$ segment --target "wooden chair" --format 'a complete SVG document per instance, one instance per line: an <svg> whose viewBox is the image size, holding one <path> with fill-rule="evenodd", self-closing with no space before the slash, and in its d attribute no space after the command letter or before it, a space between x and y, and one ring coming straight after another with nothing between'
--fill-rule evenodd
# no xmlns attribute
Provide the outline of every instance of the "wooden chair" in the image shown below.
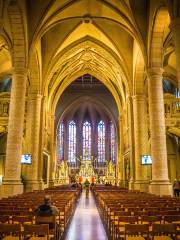
<svg viewBox="0 0 180 240"><path fill-rule="evenodd" d="M165 215L164 218L164 223L179 223L180 225L180 215Z"/></svg>
<svg viewBox="0 0 180 240"><path fill-rule="evenodd" d="M59 225L57 221L56 220L56 216L54 215L50 216L35 216L35 223L38 224L47 224L49 225L49 229L50 235L53 235L54 239L58 239L60 237L61 233Z"/></svg>
<svg viewBox="0 0 180 240"><path fill-rule="evenodd" d="M3 215L1 216L0 217L0 223L9 223L9 216Z"/></svg>
<svg viewBox="0 0 180 240"><path fill-rule="evenodd" d="M174 224L154 224L156 223L152 224L152 230L151 234L152 236L152 240L165 239L165 240L172 239L176 239L177 237L176 225Z"/></svg>
<svg viewBox="0 0 180 240"><path fill-rule="evenodd" d="M134 211L134 216L137 216L148 215L148 212L146 211Z"/></svg>
<svg viewBox="0 0 180 240"><path fill-rule="evenodd" d="M130 216L131 213L129 212L121 211L117 211L115 212L111 212L111 214L108 219L107 222L107 226L109 230L111 236L113 236L115 233L115 228L117 227L118 223L120 217L126 216Z"/></svg>
<svg viewBox="0 0 180 240"><path fill-rule="evenodd" d="M0 226L0 239L10 239L12 240L14 239L17 240L15 239L19 240L17 239L21 240L21 228L20 224L13 224L5 223L1 223Z"/></svg>
<svg viewBox="0 0 180 240"><path fill-rule="evenodd" d="M31 224L25 224L24 226L24 230L23 234L24 236L24 240L29 239L31 240L40 238L42 240L49 240L49 225L47 224L38 224L40 225L33 224L35 225Z"/></svg>
<svg viewBox="0 0 180 240"><path fill-rule="evenodd" d="M149 239L149 225L147 224L127 224L125 225L124 238L126 240L131 240L129 239L137 240L135 239L140 240Z"/></svg>
<svg viewBox="0 0 180 240"><path fill-rule="evenodd" d="M33 222L33 216L12 216L12 223L18 223L22 225L26 223L28 223L32 224Z"/></svg>
<svg viewBox="0 0 180 240"><path fill-rule="evenodd" d="M164 211L164 213L163 211L164 215L180 215L180 210L172 210L170 211Z"/></svg>
<svg viewBox="0 0 180 240"><path fill-rule="evenodd" d="M168 215L166 216L165 214L164 219L164 223L172 223L176 225L177 236L180 236L180 215Z"/></svg>
<svg viewBox="0 0 180 240"><path fill-rule="evenodd" d="M148 215L144 215L140 217L141 219L141 224L147 224L152 225L152 223L161 223L162 217L160 216L148 216L150 215L146 216Z"/></svg>
<svg viewBox="0 0 180 240"><path fill-rule="evenodd" d="M119 216L118 223L117 227L116 225L115 228L115 238L117 238L118 239L123 237L124 235L124 231L126 223L127 224L138 224L138 216Z"/></svg>

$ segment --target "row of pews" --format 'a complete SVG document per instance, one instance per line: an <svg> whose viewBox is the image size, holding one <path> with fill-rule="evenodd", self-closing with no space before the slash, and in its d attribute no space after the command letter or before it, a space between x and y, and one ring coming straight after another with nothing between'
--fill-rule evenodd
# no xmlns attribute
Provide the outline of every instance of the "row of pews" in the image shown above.
<svg viewBox="0 0 180 240"><path fill-rule="evenodd" d="M70 220L74 213L77 201L80 195L80 189L72 189L66 185L56 187L44 190L40 190L6 198L0 200L0 239L2 239L6 236L10 236L15 234L19 239L23 238L25 239L28 234L28 240L31 236L42 235L47 237L45 238L53 237L53 239L61 239L63 236ZM44 216L41 220L41 217L35 215L34 211L39 205L43 203L44 198L45 194L51 196L51 203L57 207L59 211L59 215L55 216L49 216L44 222ZM53 223L55 229L49 229L49 223ZM45 222L46 224L41 224Z"/></svg>
<svg viewBox="0 0 180 240"><path fill-rule="evenodd" d="M121 189L117 187L110 187L96 186L93 191L97 206L102 220L108 235L108 239L117 240L122 239L126 239L130 236L135 236L144 237L144 239L154 239L158 236L164 235L170 237L166 239L180 239L180 198L175 198L168 196L157 196L149 193L145 193L138 191L130 191L125 189Z"/></svg>

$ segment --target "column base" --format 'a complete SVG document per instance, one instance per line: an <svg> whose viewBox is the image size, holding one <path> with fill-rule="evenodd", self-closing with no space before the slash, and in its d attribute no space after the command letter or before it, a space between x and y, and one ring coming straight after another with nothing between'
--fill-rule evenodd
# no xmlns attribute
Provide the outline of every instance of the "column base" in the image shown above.
<svg viewBox="0 0 180 240"><path fill-rule="evenodd" d="M21 181L19 180L20 181L16 180L3 180L3 184L1 186L1 196L3 197L7 197L19 194L22 194L24 191L24 187Z"/></svg>
<svg viewBox="0 0 180 240"><path fill-rule="evenodd" d="M49 180L49 186L47 187L54 187L55 185L55 180Z"/></svg>
<svg viewBox="0 0 180 240"><path fill-rule="evenodd" d="M35 190L43 190L44 188L44 184L42 180L28 180L24 181L24 191L27 192L31 192Z"/></svg>
<svg viewBox="0 0 180 240"><path fill-rule="evenodd" d="M141 192L148 192L149 190L149 181L145 180L136 180L134 183L134 190L139 190Z"/></svg>
<svg viewBox="0 0 180 240"><path fill-rule="evenodd" d="M117 186L119 186L121 188L126 188L126 185L124 180L117 180Z"/></svg>
<svg viewBox="0 0 180 240"><path fill-rule="evenodd" d="M129 191L130 190L134 190L134 179L131 178L129 181L128 186Z"/></svg>
<svg viewBox="0 0 180 240"><path fill-rule="evenodd" d="M173 196L172 185L169 181L165 180L152 180L152 181L149 186L149 192L153 194L162 196L163 195L169 195Z"/></svg>

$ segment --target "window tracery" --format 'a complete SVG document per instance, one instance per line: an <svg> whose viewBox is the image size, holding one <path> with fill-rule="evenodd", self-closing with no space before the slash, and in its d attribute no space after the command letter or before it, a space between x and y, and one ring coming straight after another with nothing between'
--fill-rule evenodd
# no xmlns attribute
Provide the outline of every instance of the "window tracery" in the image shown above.
<svg viewBox="0 0 180 240"><path fill-rule="evenodd" d="M91 126L90 122L86 121L85 121L83 125L83 159L86 160L91 160Z"/></svg>
<svg viewBox="0 0 180 240"><path fill-rule="evenodd" d="M116 145L115 147L116 142L115 129L114 125L111 120L110 125L110 160L115 163L116 159L115 155L116 151Z"/></svg>
<svg viewBox="0 0 180 240"><path fill-rule="evenodd" d="M105 162L105 125L103 121L101 120L98 124L98 162L101 163Z"/></svg>
<svg viewBox="0 0 180 240"><path fill-rule="evenodd" d="M68 144L69 148L68 155L68 161L72 163L75 163L76 161L76 125L74 121L71 121L68 126L68 133L69 139Z"/></svg>
<svg viewBox="0 0 180 240"><path fill-rule="evenodd" d="M58 152L58 163L60 163L63 159L64 161L64 124L62 121L59 125L57 138Z"/></svg>

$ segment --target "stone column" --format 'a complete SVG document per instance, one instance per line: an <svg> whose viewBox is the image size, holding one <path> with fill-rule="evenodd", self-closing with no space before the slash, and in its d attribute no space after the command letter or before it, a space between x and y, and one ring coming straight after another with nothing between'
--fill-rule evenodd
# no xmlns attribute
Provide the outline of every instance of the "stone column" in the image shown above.
<svg viewBox="0 0 180 240"><path fill-rule="evenodd" d="M55 131L54 126L55 116L53 115L48 116L50 119L50 144L51 146L50 150L51 154L50 155L49 172L49 187L54 186L55 176L56 163L55 160L56 149L55 138Z"/></svg>
<svg viewBox="0 0 180 240"><path fill-rule="evenodd" d="M148 72L148 83L149 105L150 126L151 140L151 144L152 166L152 181L149 188L150 192L155 194L162 195L172 195L172 187L169 181L168 176L167 152L166 145L165 125L164 108L164 104L162 84L162 69L158 68L150 68Z"/></svg>
<svg viewBox="0 0 180 240"><path fill-rule="evenodd" d="M13 73L12 82L11 96L10 103L9 120L8 125L8 130L7 145L6 152L5 173L3 183L2 192L3 190L3 196L8 196L23 193L23 186L21 180L21 159L22 151L23 129L24 124L25 104L26 85L27 79L27 70L24 68L15 68Z"/></svg>
<svg viewBox="0 0 180 240"><path fill-rule="evenodd" d="M180 92L180 17L176 17L178 18L174 18L171 25L172 30L173 34L175 47L176 59L177 76L178 82L178 88Z"/></svg>
<svg viewBox="0 0 180 240"><path fill-rule="evenodd" d="M133 110L132 101L132 97L129 97L128 100L128 129L129 127L128 131L129 145L129 151L130 163L129 161L130 165L130 174L129 185L129 189L134 189L134 176L135 178L134 169L134 132L133 127L134 129L133 122Z"/></svg>
<svg viewBox="0 0 180 240"><path fill-rule="evenodd" d="M150 166L145 165L147 166L141 164L141 155L148 155L148 144L147 146L148 140L147 117L146 96L144 95L137 95L133 96L133 107L134 123L134 127L135 157L135 178L134 189L136 189L142 191L148 192L148 186L147 171Z"/></svg>
<svg viewBox="0 0 180 240"><path fill-rule="evenodd" d="M119 133L117 137L118 141L117 142L117 178L118 184L120 187L124 187L125 186L124 179L125 181L124 176L124 172L123 155L124 148L123 143L124 143L123 134L123 120L122 116L119 116L119 123L118 130L119 128Z"/></svg>
<svg viewBox="0 0 180 240"><path fill-rule="evenodd" d="M24 166L26 171L25 178L26 191L30 191L42 189L42 180L40 180L38 175L39 163L40 155L39 146L40 138L40 128L41 110L41 106L42 96L38 94L30 94L28 101L28 117L27 122L28 120L27 129L27 135L29 148L30 152L32 155L32 164L27 166Z"/></svg>

